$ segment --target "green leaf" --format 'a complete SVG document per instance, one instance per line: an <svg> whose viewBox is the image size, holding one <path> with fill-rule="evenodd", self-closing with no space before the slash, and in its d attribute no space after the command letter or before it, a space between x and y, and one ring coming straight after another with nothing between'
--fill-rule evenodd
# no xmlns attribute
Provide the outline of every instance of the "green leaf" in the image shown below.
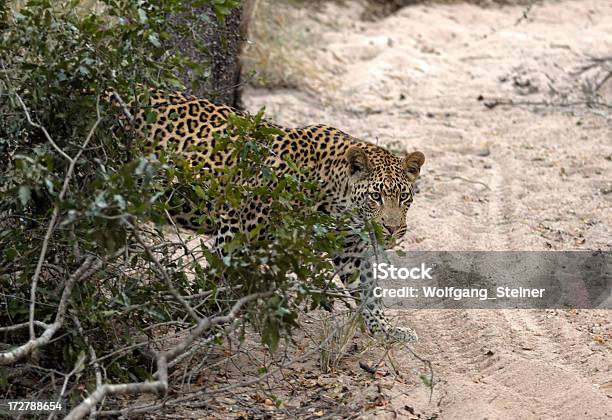
<svg viewBox="0 0 612 420"><path fill-rule="evenodd" d="M198 197L202 199L206 198L206 195L204 191L200 185L195 185L194 188L195 192Z"/></svg>
<svg viewBox="0 0 612 420"><path fill-rule="evenodd" d="M122 210L125 210L126 206L126 202L123 196L119 194L115 194L113 197L114 200L117 204Z"/></svg>
<svg viewBox="0 0 612 420"><path fill-rule="evenodd" d="M31 198L31 191L30 187L26 185L23 185L19 187L18 192L18 196L22 206L26 206L30 200Z"/></svg>
<svg viewBox="0 0 612 420"><path fill-rule="evenodd" d="M147 23L147 19L148 20L146 12L142 9L139 8L137 11L139 17L139 21L142 25L143 24Z"/></svg>
<svg viewBox="0 0 612 420"><path fill-rule="evenodd" d="M17 250L14 248L10 248L5 251L5 255L6 259L10 261L11 260L15 258L18 254Z"/></svg>
<svg viewBox="0 0 612 420"><path fill-rule="evenodd" d="M52 194L54 193L54 185L52 181L48 178L44 178L46 179L44 181L48 191Z"/></svg>
<svg viewBox="0 0 612 420"><path fill-rule="evenodd" d="M157 112L151 111L147 111L145 114L145 120L147 124L151 124L155 122L157 119Z"/></svg>
<svg viewBox="0 0 612 420"><path fill-rule="evenodd" d="M105 195L106 195L106 192L103 191L98 194L95 199L95 206L101 209L107 208L108 206Z"/></svg>
<svg viewBox="0 0 612 420"><path fill-rule="evenodd" d="M426 387L431 388L433 385L432 381L432 377L429 375L422 374L421 376L420 374L420 378Z"/></svg>
<svg viewBox="0 0 612 420"><path fill-rule="evenodd" d="M148 38L152 45L153 45L158 48L161 47L161 44L159 40L158 35L157 33L151 33Z"/></svg>

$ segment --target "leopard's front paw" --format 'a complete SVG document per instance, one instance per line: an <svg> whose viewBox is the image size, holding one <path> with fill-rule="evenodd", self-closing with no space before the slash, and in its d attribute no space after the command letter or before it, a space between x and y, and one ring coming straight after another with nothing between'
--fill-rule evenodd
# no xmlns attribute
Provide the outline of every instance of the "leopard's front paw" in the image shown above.
<svg viewBox="0 0 612 420"><path fill-rule="evenodd" d="M388 338L394 341L409 343L410 342L414 342L418 341L418 337L415 331L409 328L392 327L388 327L385 333Z"/></svg>
<svg viewBox="0 0 612 420"><path fill-rule="evenodd" d="M382 336L392 341L405 342L405 343L418 341L418 337L415 331L409 328L405 328L393 326L386 318L380 319L370 316L371 317L366 316L366 323L370 333L375 336Z"/></svg>

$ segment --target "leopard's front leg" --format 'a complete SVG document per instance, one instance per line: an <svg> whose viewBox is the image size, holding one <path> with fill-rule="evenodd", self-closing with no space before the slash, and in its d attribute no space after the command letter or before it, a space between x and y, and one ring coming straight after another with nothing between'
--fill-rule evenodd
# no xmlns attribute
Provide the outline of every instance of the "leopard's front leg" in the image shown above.
<svg viewBox="0 0 612 420"><path fill-rule="evenodd" d="M400 328L395 326L385 315L382 303L382 299L374 295L374 290L377 285L377 281L374 275L372 263L369 259L367 252L370 246L366 241L360 240L356 240L345 248L345 253L337 256L333 260L341 279L346 287L353 290L359 289L360 307L365 323L369 331L373 335L378 335L382 334L391 339L406 342L411 342L419 340L417 335L411 328ZM355 273L358 273L358 285L352 284L347 284L350 280L356 278Z"/></svg>
<svg viewBox="0 0 612 420"><path fill-rule="evenodd" d="M391 323L389 319L385 316L381 298L375 296L374 290L377 285L377 281L374 275L372 264L368 259L364 258L361 263L362 267L360 271L360 293L363 317L369 330L372 334L382 333L386 336L392 339L405 342L411 342L419 340L416 332L409 328L398 327Z"/></svg>

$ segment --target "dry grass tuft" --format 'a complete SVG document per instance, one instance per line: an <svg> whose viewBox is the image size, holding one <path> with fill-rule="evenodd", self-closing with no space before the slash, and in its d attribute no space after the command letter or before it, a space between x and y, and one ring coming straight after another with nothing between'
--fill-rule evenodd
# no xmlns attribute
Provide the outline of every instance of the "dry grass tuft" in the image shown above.
<svg viewBox="0 0 612 420"><path fill-rule="evenodd" d="M322 323L321 342L327 342L327 344L321 348L320 363L320 367L323 373L334 371L337 367L339 362L346 354L348 348L360 324L360 318L351 314L346 314L324 319Z"/></svg>
<svg viewBox="0 0 612 420"><path fill-rule="evenodd" d="M309 55L309 51L316 42L316 35L310 31L305 9L296 1L286 0L277 1L271 0L259 0L256 4L250 24L249 33L249 40L242 55L243 69L243 80L248 80L253 86L269 88L308 88L305 81L318 79L319 69Z"/></svg>

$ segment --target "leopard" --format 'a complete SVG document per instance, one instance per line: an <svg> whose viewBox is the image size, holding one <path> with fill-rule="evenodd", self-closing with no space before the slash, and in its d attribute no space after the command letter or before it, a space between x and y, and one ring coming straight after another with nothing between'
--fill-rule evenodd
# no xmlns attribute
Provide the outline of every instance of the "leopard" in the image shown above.
<svg viewBox="0 0 612 420"><path fill-rule="evenodd" d="M277 130L272 141L271 152L264 163L279 176L290 173L294 167L308 168L306 180L318 183L321 194L317 209L332 215L350 214L351 223L362 227L375 221L387 242L401 240L407 232L407 216L415 195L415 185L426 157L420 150L401 155L393 153L378 145L359 139L329 125L321 124L292 128L286 128L263 119L261 123ZM132 115L132 128L144 143L143 147L154 152L171 149L191 166L203 171L219 171L237 164L235 154L226 148L215 147L219 138L229 137L231 142L238 139L229 129L231 116L249 116L247 112L183 93L149 88L147 98L148 106ZM372 247L377 245L363 235L354 234L346 237L342 252L330 257L336 273L347 290L357 290L360 311L367 329L372 336L382 336L402 342L414 342L419 338L411 328L395 326L385 313L382 302L373 292L376 282L372 258ZM204 231L214 234L214 247L219 251L239 233L247 233L266 221L267 207L250 205L243 208L228 210L216 225ZM190 229L200 229L198 211L184 207L171 217L179 224ZM145 115L152 110L156 115L153 121Z"/></svg>

